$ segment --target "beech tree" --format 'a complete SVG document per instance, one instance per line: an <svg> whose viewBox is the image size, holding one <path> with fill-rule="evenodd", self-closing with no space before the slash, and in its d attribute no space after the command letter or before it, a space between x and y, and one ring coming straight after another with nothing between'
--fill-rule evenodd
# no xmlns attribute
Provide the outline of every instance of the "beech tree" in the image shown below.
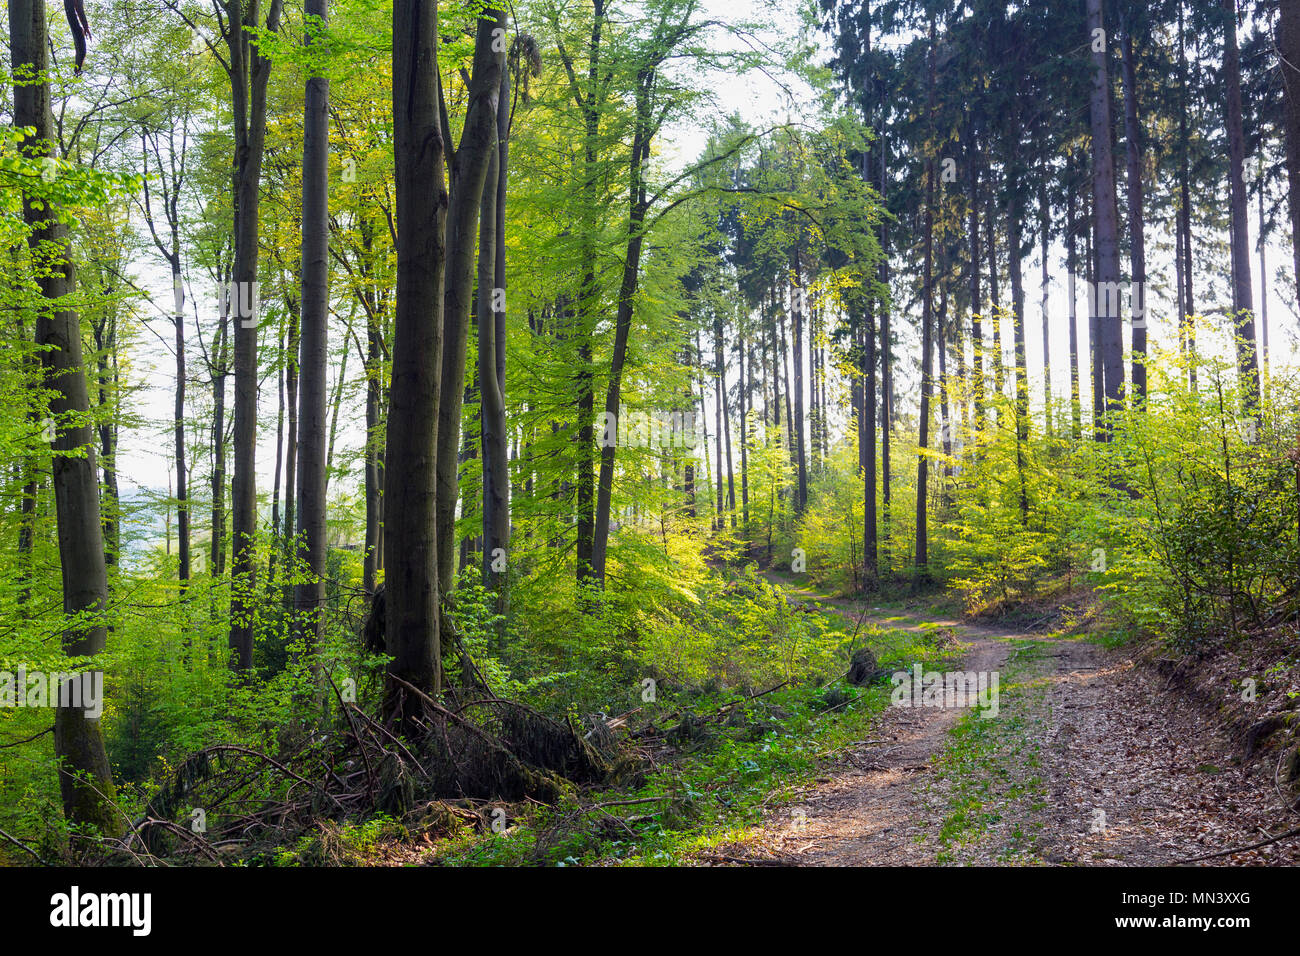
<svg viewBox="0 0 1300 956"><path fill-rule="evenodd" d="M62 633L62 647L69 658L94 657L104 651L107 641L108 588L93 431L88 418L90 400L83 360L80 318L64 301L75 289L76 278L64 215L44 197L24 194L23 215L29 229L28 246L43 299L36 317L35 334L44 373L44 384L53 394L48 410L53 419L52 468L64 613L76 621ZM59 763L59 782L65 815L70 823L90 825L109 837L121 832L123 822L114 803L114 787L98 716L92 718L71 685L82 681L78 675L62 682L54 723L54 751ZM34 131L22 146L25 155L34 160L54 161L46 8L43 0L8 0L15 125Z"/></svg>
<svg viewBox="0 0 1300 956"><path fill-rule="evenodd" d="M327 452L326 439L326 386L328 347L329 291L329 122L329 79L320 74L323 66L316 66L306 84L302 179L301 328L300 390L299 394L296 538L309 579L296 585L297 636L314 644L319 636L320 622L318 611L324 599ZM306 41L309 51L328 23L328 0L308 0Z"/></svg>

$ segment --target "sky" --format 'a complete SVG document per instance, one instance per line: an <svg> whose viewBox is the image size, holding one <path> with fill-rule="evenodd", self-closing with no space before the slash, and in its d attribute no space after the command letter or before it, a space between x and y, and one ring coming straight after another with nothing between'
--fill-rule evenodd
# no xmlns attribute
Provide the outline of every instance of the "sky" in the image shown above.
<svg viewBox="0 0 1300 956"><path fill-rule="evenodd" d="M142 424L122 431L118 463L124 498L138 496L143 488L166 494L172 466L171 420L174 383L174 360L166 343L172 339L171 322L146 302L141 307L147 320L130 357L134 390L128 402ZM796 79L755 71L744 77L720 74L706 77L714 97L714 107L686 122L679 122L664 131L660 157L670 168L682 168L700 154L709 139L709 123L735 112L756 128L800 115L811 98L809 87ZM719 43L729 50L775 43L796 36L800 26L796 0L706 0L707 16L727 23L766 19L775 26L771 33L743 37L721 33ZM1173 347L1174 343L1173 301L1165 293L1173 287L1172 238L1159 234L1160 226L1149 222L1150 332L1153 346ZM1064 249L1055 243L1049 250L1048 304L1053 394L1068 393L1068 333ZM1298 321L1294 304L1282 300L1271 273L1291 263L1290 249L1274 241L1267 247L1272 356L1275 363L1295 363ZM1041 406L1043 357L1040 309L1041 289L1037 252L1025 260L1027 356L1034 407ZM899 331L897 392L900 412L914 409L920 336L911 318L894 324ZM258 411L264 435L257 452L259 491L271 488L275 461L276 380L272 376L264 382ZM363 398L358 393L340 415L339 449L358 449L364 442ZM170 303L170 277L155 258L143 257L135 266L135 274L157 303ZM1197 293L1205 310L1222 305L1228 287L1220 281L1211 292L1202 281ZM195 280L188 291L204 307L216 308L216 291ZM1079 305L1081 350L1087 347L1086 302L1081 289ZM191 375L200 367L192 322L188 331ZM1257 301L1260 287L1258 253L1252 256L1252 275ZM355 354L350 357L349 378L357 376L360 364ZM1252 234L1257 236L1256 210L1252 209ZM836 380L831 389L844 389L846 383ZM206 458L199 468L200 479L207 469ZM1010 345L1010 329L1004 329L1004 340ZM1084 405L1089 403L1085 374ZM190 391L207 386L192 382Z"/></svg>
<svg viewBox="0 0 1300 956"><path fill-rule="evenodd" d="M118 463L124 496L142 488L167 493L174 452L171 421L175 385L174 358L169 345L172 337L171 322L146 302L140 306L147 323L131 356L137 386L129 401L142 422L142 427L122 430ZM796 103L773 77L756 72L742 79L721 75L711 78L717 105L712 112L719 119L734 112L757 125L790 114ZM795 0L707 0L705 5L707 17L728 23L768 19L777 24L774 34L749 37L720 36L722 48L744 49L754 44L771 43L798 30L799 20ZM259 421L270 429L258 446L257 463L259 490L270 488L274 476L277 397L275 378L264 381L259 403ZM709 130L705 122L678 123L663 133L662 157L668 165L683 167L698 155L708 142ZM139 282L159 305L171 303L170 275L155 257L143 256L134 267ZM340 416L339 444L357 448L364 442L363 406L359 404ZM189 295L215 312L216 290L205 286L196 276L190 276ZM192 319L187 332L191 378L199 366ZM360 365L353 354L348 377L355 377ZM800 93L808 94L806 86L787 79Z"/></svg>

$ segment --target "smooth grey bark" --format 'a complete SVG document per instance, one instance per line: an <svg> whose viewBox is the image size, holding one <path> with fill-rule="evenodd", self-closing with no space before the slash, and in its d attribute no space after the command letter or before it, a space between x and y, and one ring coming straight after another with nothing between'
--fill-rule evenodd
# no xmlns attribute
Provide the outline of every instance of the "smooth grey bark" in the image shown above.
<svg viewBox="0 0 1300 956"><path fill-rule="evenodd" d="M879 567L876 493L877 489L876 461L877 420L875 412L877 397L876 366L876 326L873 304L868 298L866 303L863 366L863 443L865 454L863 467L864 483L864 590L870 591L876 589L879 583Z"/></svg>
<svg viewBox="0 0 1300 956"><path fill-rule="evenodd" d="M185 300L181 251L179 196L185 182L189 116L185 113L180 122L180 145L177 151L174 129L164 130L169 163L164 166L158 133L146 130L142 134L142 150L146 175L143 181L143 207L147 224L156 247L169 266L172 282L176 384L174 394L173 422L176 481L175 492L178 508L178 576L182 597L185 593L191 574L191 538L185 427L186 377ZM167 238L158 231L149 187L148 164L151 147L159 175L161 211L167 226Z"/></svg>
<svg viewBox="0 0 1300 956"><path fill-rule="evenodd" d="M17 543L19 563L17 604L24 609L31 601L31 587L35 570L34 544L36 535L37 501L40 490L40 460L37 454L27 454L22 462L23 482ZM40 429L43 415L39 402L35 400L42 372L38 358L30 353L24 362L24 379L30 388L27 421L34 434ZM30 342L22 313L18 317L18 338L25 343Z"/></svg>
<svg viewBox="0 0 1300 956"><path fill-rule="evenodd" d="M120 498L116 459L118 410L112 407L117 383L116 356L117 341L116 330L116 317L110 304L109 310L99 321L92 324L97 366L96 401L100 413L97 428L99 435L99 454L102 477L102 490L100 504L106 564L111 568L116 566L120 547Z"/></svg>
<svg viewBox="0 0 1300 956"><path fill-rule="evenodd" d="M229 59L227 72L230 83L235 151L232 180L235 215L235 253L230 297L233 301L235 398L233 413L234 471L232 483L232 580L229 643L234 668L245 672L253 666L253 604L256 599L256 470L258 366L258 311L256 297L259 252L258 241L261 172L264 152L267 109L266 94L272 61L261 53L252 29L260 27L260 0L226 0L226 43ZM283 0L271 0L264 26L270 32L277 32Z"/></svg>
<svg viewBox="0 0 1300 956"><path fill-rule="evenodd" d="M505 615L508 605L507 585L510 542L509 454L505 402L505 326L506 322L505 215L508 181L508 151L512 109L510 71L502 69L497 111L497 148L490 162L480 219L478 314L478 363L481 410L483 581L497 596L497 614Z"/></svg>
<svg viewBox="0 0 1300 956"><path fill-rule="evenodd" d="M653 65L638 71L635 97L636 119L629 165L629 206L624 259L615 319L615 335L604 411L617 421L621 405L621 390L640 274L640 266L649 201L644 176L645 163L649 161L652 141L660 121L654 116L651 97L656 84L657 70ZM609 536L616 447L611 443L601 448L597 485L592 543L592 569L596 583L603 589Z"/></svg>
<svg viewBox="0 0 1300 956"><path fill-rule="evenodd" d="M465 386L468 337L474 285L474 254L478 244L479 215L491 157L497 152L497 114L506 53L505 44L496 40L493 31L506 29L507 19L504 9L489 6L479 15L464 127L450 164L450 195L446 218L446 272L443 293L441 375L443 393L439 411L436 469L438 505L437 520L439 583L442 595L450 595L455 583L455 507L458 500L463 400ZM448 135L440 102L440 121L444 126L444 142Z"/></svg>
<svg viewBox="0 0 1300 956"><path fill-rule="evenodd" d="M493 150L490 156L480 219L477 308L478 364L482 468L482 554L484 583L500 597L509 558L509 524L508 455L504 398L497 370L497 281L496 259L498 248L497 186L500 169L500 151Z"/></svg>
<svg viewBox="0 0 1300 956"><path fill-rule="evenodd" d="M380 437L383 429L385 384L383 380L383 365L386 352L383 299L376 294L373 285L368 285L361 293L366 297L367 327L366 358L366 411L367 443L365 461L366 540L363 570L363 585L367 593L373 595L377 589L378 573L383 567L383 515L384 451ZM368 220L363 219L359 225L367 272L371 269L369 254L373 246L373 233Z"/></svg>
<svg viewBox="0 0 1300 956"><path fill-rule="evenodd" d="M283 526L285 530L283 549L286 564L290 564L293 557L293 544L294 530L297 524L297 473L299 458L299 419L301 314L298 297L294 295L292 282L286 282L285 294L288 324L285 360L286 400L286 417L285 482ZM293 598L293 588L286 584L282 594L283 606L290 608Z"/></svg>
<svg viewBox="0 0 1300 956"><path fill-rule="evenodd" d="M384 538L386 574L386 649L391 656L383 710L385 717L413 729L419 701L405 685L429 695L441 690L436 468L442 359L442 322L447 196L444 174L444 144L437 92L437 0L393 0L393 100L397 239L396 305L384 493L386 513L402 518L387 525Z"/></svg>
<svg viewBox="0 0 1300 956"><path fill-rule="evenodd" d="M295 576L304 573L308 576L294 586L294 637L311 648L319 642L326 566L326 435L329 292L328 160L329 156L329 80L315 74L307 79L305 92L302 185L300 373L299 384L297 506L295 541L299 560L294 567ZM305 0L305 14L314 21L306 31L305 42L309 48L316 42L312 37L328 25L328 0Z"/></svg>
<svg viewBox="0 0 1300 956"><path fill-rule="evenodd" d="M727 363L725 345L725 319L720 309L715 316L714 332L716 377L715 381L718 404L719 440L719 462L721 466L724 453L727 488L725 507L730 519L730 525L734 529L736 525L736 503L727 379ZM721 494L722 471L719 467L719 490ZM720 512L719 531L724 528Z"/></svg>
<svg viewBox="0 0 1300 956"><path fill-rule="evenodd" d="M213 346L211 369L214 398L214 414L212 432L212 453L213 469L211 479L212 508L210 554L211 574L218 578L224 576L226 569L226 422L227 392L226 383L229 373L229 297L220 295L218 327ZM218 284L225 285L229 280L229 273L223 265Z"/></svg>
<svg viewBox="0 0 1300 956"><path fill-rule="evenodd" d="M792 435L795 446L796 479L795 516L801 516L807 508L808 488L808 475L806 453L804 386L804 314L805 296L802 279L802 267L800 251L797 242L790 252L791 273L795 284L791 292L792 305L793 373L793 398L794 402Z"/></svg>
<svg viewBox="0 0 1300 956"><path fill-rule="evenodd" d="M42 295L47 301L36 316L35 339L40 351L45 385L52 393L49 412L55 423L52 470L64 611L67 615L90 615L62 632L62 647L69 657L92 657L104 652L108 629L100 614L106 610L108 590L93 431L89 421L89 394L82 354L80 316L56 304L76 288L67 228L48 205L24 195L24 219L29 228L29 244ZM92 826L107 836L117 836L123 828L114 801L114 787L99 720L87 716L84 706L58 706L55 711L53 739L64 813L70 823ZM19 126L34 128L35 134L23 147L29 157L53 157L46 8L43 0L8 0L12 68L21 79L14 86L14 122Z"/></svg>

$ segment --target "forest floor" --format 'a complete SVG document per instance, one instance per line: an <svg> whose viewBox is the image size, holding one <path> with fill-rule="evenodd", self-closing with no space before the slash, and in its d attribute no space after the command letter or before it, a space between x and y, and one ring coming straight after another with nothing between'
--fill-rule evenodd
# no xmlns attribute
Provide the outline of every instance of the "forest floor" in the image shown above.
<svg viewBox="0 0 1300 956"><path fill-rule="evenodd" d="M783 806L767 810L763 823L732 843L716 848L714 861L809 866L991 864L1132 866L1173 864L1266 840L1296 826L1273 782L1273 760L1242 761L1240 742L1153 666L1138 663L1133 647L1108 648L1095 635L1067 636L972 624L919 612L870 608L793 586L787 578L771 578L799 598L846 616L897 630L945 628L962 644L963 670L999 672L998 716L982 716L979 709L889 706L869 737L840 753L837 765ZM1300 841L1290 840L1203 861L1203 865L1290 865L1300 862Z"/></svg>

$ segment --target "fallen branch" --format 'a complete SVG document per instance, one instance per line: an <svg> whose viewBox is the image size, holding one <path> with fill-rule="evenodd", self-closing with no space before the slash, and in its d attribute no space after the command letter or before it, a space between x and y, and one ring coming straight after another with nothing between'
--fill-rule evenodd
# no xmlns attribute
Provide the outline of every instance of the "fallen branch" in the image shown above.
<svg viewBox="0 0 1300 956"><path fill-rule="evenodd" d="M738 857L725 854L700 854L699 858L704 860L742 865L757 866L773 866L782 867L794 865L786 861L760 858L752 858Z"/></svg>
<svg viewBox="0 0 1300 956"><path fill-rule="evenodd" d="M1269 845L1300 835L1300 828L1295 828L1272 838L1249 845L1237 848L1179 860L1176 864L1183 864L1233 855Z"/></svg>
<svg viewBox="0 0 1300 956"><path fill-rule="evenodd" d="M589 806L582 809L583 813L612 807L639 805L661 801L669 799L669 795L661 795L652 797L635 799L610 801Z"/></svg>
<svg viewBox="0 0 1300 956"><path fill-rule="evenodd" d="M32 856L39 863L43 866L51 866L37 852L2 829L0 829L0 836Z"/></svg>

